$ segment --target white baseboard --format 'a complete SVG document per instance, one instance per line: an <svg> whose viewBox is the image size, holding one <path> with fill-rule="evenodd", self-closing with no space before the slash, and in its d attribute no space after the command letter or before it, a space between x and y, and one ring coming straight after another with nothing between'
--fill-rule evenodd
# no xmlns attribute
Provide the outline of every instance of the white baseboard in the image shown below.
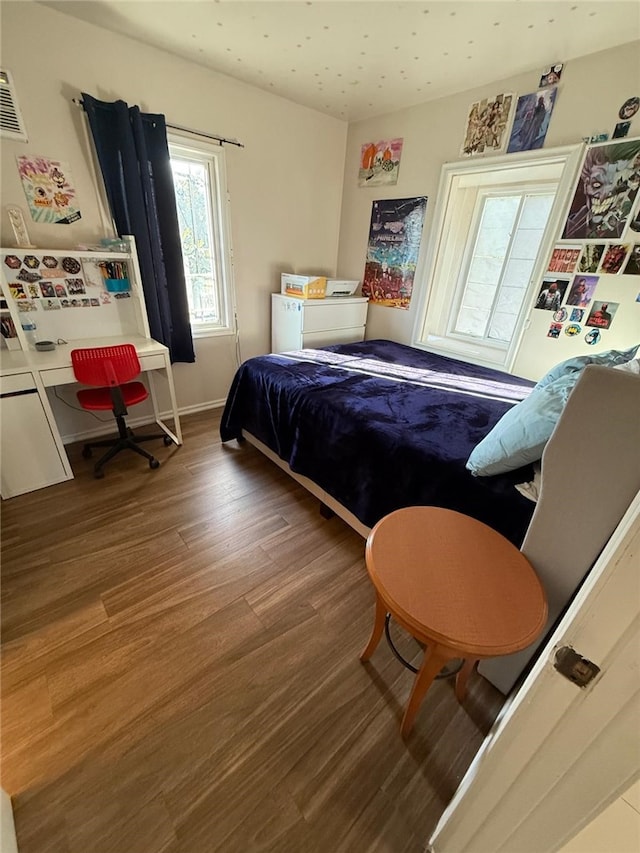
<svg viewBox="0 0 640 853"><path fill-rule="evenodd" d="M192 414L203 411L224 407L227 398L215 401L209 401L205 403L201 403L185 407L179 409L179 415L182 416ZM171 413L167 412L160 415L164 418L169 418Z"/></svg>
<svg viewBox="0 0 640 853"><path fill-rule="evenodd" d="M117 434L117 429L114 421L105 420L94 429L88 429L75 433L69 433L62 436L62 440L65 445L82 441L86 441L113 433ZM183 407L178 410L180 416L192 414L203 411L211 410L224 407L226 400L222 399ZM133 429L154 423L148 417L132 418L127 416L127 425ZM161 419L169 421L169 428L172 418L172 411L160 412Z"/></svg>

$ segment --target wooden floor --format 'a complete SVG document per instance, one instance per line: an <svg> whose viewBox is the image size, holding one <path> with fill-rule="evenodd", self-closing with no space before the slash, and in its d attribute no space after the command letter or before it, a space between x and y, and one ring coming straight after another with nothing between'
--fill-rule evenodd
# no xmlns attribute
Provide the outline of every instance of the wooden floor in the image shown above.
<svg viewBox="0 0 640 853"><path fill-rule="evenodd" d="M321 518L316 501L248 444L219 444L218 411L184 418L184 447L166 449L158 442L159 471L150 471L143 460L128 453L109 464L104 481L93 480L77 446L69 449L77 479L2 503L2 712L3 788L12 795L20 853L232 853L253 850L304 853L420 851L499 709L503 697L476 674L463 708L456 703L450 679L436 682L426 698L408 742L401 740L398 727L413 678L383 642L365 667L357 659L368 638L373 618L373 591L364 569L364 541L340 520ZM396 641L404 655L420 657L417 645L397 631Z"/></svg>

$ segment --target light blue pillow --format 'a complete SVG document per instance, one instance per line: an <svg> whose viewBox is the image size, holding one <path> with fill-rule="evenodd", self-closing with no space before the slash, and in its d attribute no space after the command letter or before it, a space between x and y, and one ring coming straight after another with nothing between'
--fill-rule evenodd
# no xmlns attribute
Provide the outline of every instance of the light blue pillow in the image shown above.
<svg viewBox="0 0 640 853"><path fill-rule="evenodd" d="M473 450L465 466L476 476L491 476L507 472L540 460L544 448L563 410L571 391L581 375L581 371L574 371L561 376L543 387L533 389L530 395L505 413L485 438Z"/></svg>
<svg viewBox="0 0 640 853"><path fill-rule="evenodd" d="M530 395L504 414L485 438L474 448L467 461L466 468L476 476L491 476L507 472L532 463L540 459L545 446L564 408L570 393L585 367L590 364L614 367L630 361L637 355L640 344L624 351L612 350L598 354L572 357L556 365L536 384Z"/></svg>
<svg viewBox="0 0 640 853"><path fill-rule="evenodd" d="M614 350L606 351L598 354L578 356L573 357L557 364L548 371L540 380L534 388L539 389L570 373L582 371L588 364L596 364L604 366L615 366L629 361L635 357L640 345L636 345L626 351Z"/></svg>

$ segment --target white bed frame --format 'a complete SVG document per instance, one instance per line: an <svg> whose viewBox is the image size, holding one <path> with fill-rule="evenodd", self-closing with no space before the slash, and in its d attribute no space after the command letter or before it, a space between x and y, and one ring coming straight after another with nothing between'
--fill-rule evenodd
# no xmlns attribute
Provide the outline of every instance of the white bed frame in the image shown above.
<svg viewBox="0 0 640 853"><path fill-rule="evenodd" d="M514 655L482 661L478 670L506 695L518 680L546 634L566 607L640 488L640 376L610 368L590 365L583 372L543 453L540 496L521 549L536 570L546 590L549 608L547 628L537 643ZM365 539L371 530L314 482L292 471L288 465L254 436L244 432L244 438L287 473Z"/></svg>

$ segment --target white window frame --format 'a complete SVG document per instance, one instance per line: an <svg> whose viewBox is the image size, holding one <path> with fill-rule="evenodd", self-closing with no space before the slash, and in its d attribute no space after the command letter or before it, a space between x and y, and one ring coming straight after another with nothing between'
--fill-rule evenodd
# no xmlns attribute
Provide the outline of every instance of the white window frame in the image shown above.
<svg viewBox="0 0 640 853"><path fill-rule="evenodd" d="M418 302L412 342L414 347L509 371L514 364L542 278L545 273L551 251L567 213L585 145L580 144L560 148L462 161L444 165L441 172L431 237L420 263L416 280L418 284ZM477 205L478 181L492 187L494 183L520 183L531 165L555 167L560 171L556 196L527 287L527 291L511 343L497 346L463 336L449 335L448 330L451 302L456 299L461 272L473 247L469 238L456 252L452 251L452 242L460 239L462 220L469 234L468 224ZM468 201L461 202L458 186L470 185ZM468 208L466 213L461 210L465 204Z"/></svg>
<svg viewBox="0 0 640 853"><path fill-rule="evenodd" d="M469 231L470 238L466 243L464 256L456 283L454 298L451 302L448 320L446 326L446 336L468 342L470 336L463 333L455 331L454 326L460 307L473 258L484 209L485 202L490 198L510 196L528 196L548 194L548 188L543 184L531 184L518 186L510 185L507 190L500 191L494 188L480 189L477 193L474 211L471 220ZM490 342L486 338L481 341L481 345L507 350L510 344L496 340ZM509 257L509 252L517 231L511 236L505 259ZM498 298L501 286L497 286L494 301ZM517 222L520 218L522 205L521 200ZM557 189L554 185L553 192ZM527 301L525 296L523 302ZM516 327L518 327L519 316Z"/></svg>
<svg viewBox="0 0 640 853"><path fill-rule="evenodd" d="M195 323L191 321L192 335L196 338L235 334L236 314L233 281L233 255L230 224L229 199L226 182L226 164L224 147L214 142L209 142L191 135L173 131L168 133L168 141L170 156L194 161L207 166L209 176L213 247L215 254L215 266L220 323Z"/></svg>

